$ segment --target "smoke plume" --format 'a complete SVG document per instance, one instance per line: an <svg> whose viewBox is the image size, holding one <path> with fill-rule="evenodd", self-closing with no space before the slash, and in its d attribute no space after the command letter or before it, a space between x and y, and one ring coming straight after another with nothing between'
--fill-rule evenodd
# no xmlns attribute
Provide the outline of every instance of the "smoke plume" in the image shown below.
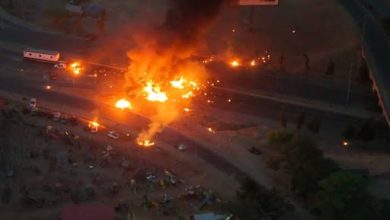
<svg viewBox="0 0 390 220"><path fill-rule="evenodd" d="M169 89L168 85L170 80L176 79L184 76L186 80L202 84L206 78L206 71L202 64L196 61L190 59L203 39L203 37L215 20L226 0L168 0L169 5L165 19L160 26L153 28L147 27L138 30L133 37L138 46L127 53L131 63L126 78L126 90L127 94L131 99L136 100L143 96L143 88L146 82L151 80L161 85L162 90L173 97L178 97L175 91ZM177 118L184 107L188 105L189 100L178 101L174 98L175 102L163 103L156 103L155 109L150 117L152 121L148 130L143 131L139 136L140 139L149 140L165 126L173 121Z"/></svg>

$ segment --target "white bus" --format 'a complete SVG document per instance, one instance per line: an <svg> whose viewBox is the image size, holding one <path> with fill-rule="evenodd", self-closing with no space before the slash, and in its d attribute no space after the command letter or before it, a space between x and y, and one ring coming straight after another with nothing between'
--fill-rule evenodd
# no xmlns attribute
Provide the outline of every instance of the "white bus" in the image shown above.
<svg viewBox="0 0 390 220"><path fill-rule="evenodd" d="M51 51L38 49L26 49L23 51L23 55L24 59L35 60L35 61L44 62L58 62L60 59L60 53L55 51Z"/></svg>

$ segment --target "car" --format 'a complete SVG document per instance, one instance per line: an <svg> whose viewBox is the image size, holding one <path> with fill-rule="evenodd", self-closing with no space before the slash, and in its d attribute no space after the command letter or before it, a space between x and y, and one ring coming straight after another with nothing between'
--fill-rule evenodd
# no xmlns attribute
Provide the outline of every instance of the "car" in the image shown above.
<svg viewBox="0 0 390 220"><path fill-rule="evenodd" d="M180 144L176 146L177 149L181 151L183 151L187 149L187 146L183 144Z"/></svg>
<svg viewBox="0 0 390 220"><path fill-rule="evenodd" d="M35 98L31 98L29 102L28 107L29 107L31 111L36 111L38 110L37 103L37 99Z"/></svg>
<svg viewBox="0 0 390 220"><path fill-rule="evenodd" d="M119 139L119 134L115 131L109 131L107 134L107 136L111 138L116 140Z"/></svg>
<svg viewBox="0 0 390 220"><path fill-rule="evenodd" d="M61 118L61 112L53 112L53 120L55 121L59 121Z"/></svg>
<svg viewBox="0 0 390 220"><path fill-rule="evenodd" d="M60 63L56 63L54 66L54 68L59 69L66 69L67 68L67 64L63 62L58 62Z"/></svg>
<svg viewBox="0 0 390 220"><path fill-rule="evenodd" d="M261 155L262 153L259 149L253 146L252 145L249 149L248 147L248 151L253 154L257 155Z"/></svg>

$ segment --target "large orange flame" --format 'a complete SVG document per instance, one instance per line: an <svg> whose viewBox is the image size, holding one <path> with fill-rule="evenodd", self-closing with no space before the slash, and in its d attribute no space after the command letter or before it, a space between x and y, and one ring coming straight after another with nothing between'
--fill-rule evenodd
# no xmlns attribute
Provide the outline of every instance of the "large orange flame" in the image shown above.
<svg viewBox="0 0 390 220"><path fill-rule="evenodd" d="M148 81L146 85L143 90L144 91L146 95L146 99L152 102L165 102L169 99L168 98L165 92L162 92L160 86L152 81Z"/></svg>

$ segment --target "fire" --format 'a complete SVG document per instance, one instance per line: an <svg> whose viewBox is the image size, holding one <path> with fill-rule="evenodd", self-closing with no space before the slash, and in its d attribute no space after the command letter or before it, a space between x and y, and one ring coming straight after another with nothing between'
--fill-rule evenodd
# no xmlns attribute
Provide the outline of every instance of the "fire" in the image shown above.
<svg viewBox="0 0 390 220"><path fill-rule="evenodd" d="M126 109L131 109L132 107L131 103L127 100L123 98L121 99L120 99L115 103L115 107L123 110Z"/></svg>
<svg viewBox="0 0 390 220"><path fill-rule="evenodd" d="M240 64L238 60L232 60L230 63L230 64L232 67L236 67L240 66Z"/></svg>
<svg viewBox="0 0 390 220"><path fill-rule="evenodd" d="M223 1L209 1L214 3L202 3L202 6L208 5L216 7L205 13L204 7L200 12L192 10L188 11L187 6L183 8L187 3L182 4L181 1L174 1L174 7L179 7L174 12L181 16L187 13L194 14L186 19L168 19L162 23L161 28L153 29L146 27L134 30L132 35L135 46L126 54L131 62L125 75L125 80L124 90L126 97L132 104L134 113L142 115L150 119L150 124L138 134L137 143L141 146L149 146L153 145L154 136L161 131L168 125L183 115L183 110L191 105L192 98L197 95L204 86L207 79L207 72L205 64L211 62L215 59L211 57L204 60L199 60L198 47L202 45L204 36L209 27L210 22L215 20L216 17L213 12L217 12ZM187 34L190 30L191 34Z"/></svg>
<svg viewBox="0 0 390 220"><path fill-rule="evenodd" d="M143 140L137 139L137 142L139 146L147 147L151 147L152 146L156 144L151 140L147 139Z"/></svg>
<svg viewBox="0 0 390 220"><path fill-rule="evenodd" d="M92 120L94 121L90 121L88 124L88 127L90 131L90 132L94 133L98 132L100 125L96 120Z"/></svg>
<svg viewBox="0 0 390 220"><path fill-rule="evenodd" d="M78 75L81 73L81 63L79 62L73 62L70 66L70 68L73 74L77 76Z"/></svg>
<svg viewBox="0 0 390 220"><path fill-rule="evenodd" d="M186 81L181 75L180 79L176 80L173 80L169 83L173 86L172 87L179 89L184 89L184 85L183 85Z"/></svg>
<svg viewBox="0 0 390 220"><path fill-rule="evenodd" d="M254 67L252 66L256 66L256 61L255 60L251 60L250 65L250 66Z"/></svg>
<svg viewBox="0 0 390 220"><path fill-rule="evenodd" d="M190 112L192 110L189 108L184 108L185 113L186 112Z"/></svg>
<svg viewBox="0 0 390 220"><path fill-rule="evenodd" d="M190 91L187 93L182 95L183 100L184 99L187 99L193 96L194 95L192 91Z"/></svg>
<svg viewBox="0 0 390 220"><path fill-rule="evenodd" d="M89 128L99 127L100 125L97 121L93 120L95 121L90 121L88 125Z"/></svg>
<svg viewBox="0 0 390 220"><path fill-rule="evenodd" d="M52 86L50 85L46 85L45 88L47 90L51 90L52 88Z"/></svg>
<svg viewBox="0 0 390 220"><path fill-rule="evenodd" d="M146 99L152 102L165 102L169 99L168 98L165 92L162 92L160 86L157 84L153 83L153 81L148 81L146 85L143 90L144 91L146 95Z"/></svg>

